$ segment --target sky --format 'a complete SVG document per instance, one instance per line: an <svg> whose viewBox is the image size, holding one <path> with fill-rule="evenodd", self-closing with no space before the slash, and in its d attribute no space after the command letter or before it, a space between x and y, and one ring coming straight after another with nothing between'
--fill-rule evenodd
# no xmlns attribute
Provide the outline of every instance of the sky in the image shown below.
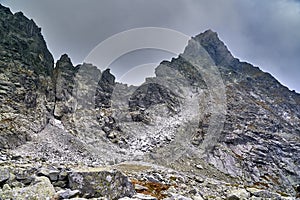
<svg viewBox="0 0 300 200"><path fill-rule="evenodd" d="M13 12L22 11L28 18L32 18L41 28L48 47L56 60L65 52L70 56L74 64L82 63L89 54L97 45L115 34L135 28L146 27L158 27L172 29L192 37L208 29L216 31L221 39L227 46L233 55L242 61L246 61L275 76L283 85L287 86L292 90L300 91L300 0L294 0L165 0L65 0L0 0L1 4L9 7ZM141 52L134 51L120 57L111 65L122 66L128 69L150 63L158 63L164 59L170 59L174 54L158 50L149 49Z"/></svg>

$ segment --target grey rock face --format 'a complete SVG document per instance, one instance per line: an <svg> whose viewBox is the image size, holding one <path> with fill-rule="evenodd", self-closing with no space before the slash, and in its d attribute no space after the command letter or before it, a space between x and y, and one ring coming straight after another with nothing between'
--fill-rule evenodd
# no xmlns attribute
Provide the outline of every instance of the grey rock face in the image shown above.
<svg viewBox="0 0 300 200"><path fill-rule="evenodd" d="M107 69L102 73L101 78L98 83L98 85L95 96L95 107L98 108L109 108L111 105L111 96L113 92L115 84L115 77L111 74L109 69Z"/></svg>
<svg viewBox="0 0 300 200"><path fill-rule="evenodd" d="M292 92L282 85L270 75L247 63L240 62L232 57L225 46L220 41L216 41L216 34L209 31L199 35L196 38L212 57L217 65L226 84L227 108L226 120L224 126L220 143L216 145L214 151L210 152L207 157L209 162L222 171L233 176L238 177L242 176L249 183L257 186L261 188L272 188L276 190L282 190L288 194L295 193L293 186L299 184L299 168L289 161L298 160L294 155L298 157L300 148L297 144L299 140L299 123L294 123L299 120L299 105L300 95ZM290 167L282 167L293 165Z"/></svg>
<svg viewBox="0 0 300 200"><path fill-rule="evenodd" d="M194 37L195 41L200 43L201 45L207 52L213 60L217 66L226 66L231 65L239 61L233 57L225 45L218 37L217 33L214 32L210 30L208 30Z"/></svg>
<svg viewBox="0 0 300 200"><path fill-rule="evenodd" d="M159 84L155 83L148 83L150 84L145 84L139 87L132 95L129 101L129 106L131 111L141 110L145 110L154 105L166 103L168 107L173 108L179 107L179 101L175 94L173 92Z"/></svg>
<svg viewBox="0 0 300 200"><path fill-rule="evenodd" d="M118 199L126 196L131 197L135 192L134 188L132 184L125 175L118 171L96 170L91 171L75 171L69 174L69 185L72 190L80 190L84 197L88 198L95 197L105 197L109 199Z"/></svg>
<svg viewBox="0 0 300 200"><path fill-rule="evenodd" d="M54 70L55 95L55 103L54 116L59 119L61 119L62 118L64 114L66 114L74 112L75 106L75 101L73 95L73 89L75 82L74 78L76 71L76 70L73 66L69 57L65 54L61 56L60 60L57 61L56 66Z"/></svg>
<svg viewBox="0 0 300 200"><path fill-rule="evenodd" d="M9 148L17 146L24 143L30 139L32 135L39 132L46 124L51 114L54 98L53 85L51 79L53 71L53 59L41 34L41 30L37 27L33 21L28 19L21 13L12 14L8 8L0 6L0 57L0 113L0 148Z"/></svg>

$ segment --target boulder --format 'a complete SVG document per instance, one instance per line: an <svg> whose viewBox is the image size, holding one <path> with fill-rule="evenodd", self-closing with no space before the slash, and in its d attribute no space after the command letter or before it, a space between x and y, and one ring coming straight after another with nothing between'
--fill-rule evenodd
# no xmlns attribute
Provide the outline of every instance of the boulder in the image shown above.
<svg viewBox="0 0 300 200"><path fill-rule="evenodd" d="M4 191L0 193L0 199L8 199L21 200L25 199L36 200L43 200L50 199L55 195L55 191L53 186L51 184L50 180L46 177L36 177L35 180L30 186L21 188L17 188L2 190Z"/></svg>
<svg viewBox="0 0 300 200"><path fill-rule="evenodd" d="M4 168L0 168L0 185L4 184L10 177L10 173L8 169Z"/></svg>
<svg viewBox="0 0 300 200"><path fill-rule="evenodd" d="M233 190L228 193L227 199L230 200L246 200L250 198L250 194L247 190L243 189L235 189L237 190Z"/></svg>
<svg viewBox="0 0 300 200"><path fill-rule="evenodd" d="M71 172L68 177L69 183L69 187L73 190L78 190L81 192L81 196L85 198L91 198L106 197L110 199L117 199L128 196L129 197L133 196L135 193L134 187L128 178L128 177L119 171L115 170L95 169L89 170L91 169L80 170Z"/></svg>
<svg viewBox="0 0 300 200"><path fill-rule="evenodd" d="M56 193L57 197L57 198L62 199L68 199L74 197L80 193L80 191L78 190L72 190L69 189L65 190L61 190Z"/></svg>

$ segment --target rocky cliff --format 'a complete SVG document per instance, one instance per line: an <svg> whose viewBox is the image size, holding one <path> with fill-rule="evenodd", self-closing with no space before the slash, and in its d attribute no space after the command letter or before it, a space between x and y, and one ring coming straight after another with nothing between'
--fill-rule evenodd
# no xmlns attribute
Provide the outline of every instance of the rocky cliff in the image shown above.
<svg viewBox="0 0 300 200"><path fill-rule="evenodd" d="M0 55L0 150L0 199L25 199L25 196L32 199L66 199L78 197L89 198L127 199L296 199L300 194L300 142L300 95L283 86L273 77L248 63L242 62L234 58L215 32L209 30L192 38L183 53L169 61L164 61L155 69L156 77L148 78L140 87L130 86L115 82L115 78L108 69L102 72L96 67L90 64L74 66L67 55L62 55L55 65L38 27L21 13L12 14L8 8L0 6Z"/></svg>
<svg viewBox="0 0 300 200"><path fill-rule="evenodd" d="M0 121L0 148L9 148L17 146L24 143L34 135L42 130L48 122L54 102L54 88L52 83L53 63L53 58L47 48L44 40L41 34L41 30L37 27L33 21L28 19L21 13L12 14L9 9L1 6L0 11L0 19L1 23L0 28L0 55L1 53L0 68L1 72L0 87L1 114Z"/></svg>

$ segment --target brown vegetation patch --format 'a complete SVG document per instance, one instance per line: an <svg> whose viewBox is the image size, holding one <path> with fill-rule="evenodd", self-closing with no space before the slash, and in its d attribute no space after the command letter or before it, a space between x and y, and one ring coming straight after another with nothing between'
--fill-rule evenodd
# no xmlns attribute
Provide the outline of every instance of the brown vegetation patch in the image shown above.
<svg viewBox="0 0 300 200"><path fill-rule="evenodd" d="M164 195L164 191L168 190L171 186L172 185L168 185L156 182L152 182L136 180L132 180L131 182L135 185L137 184L143 186L147 188L147 189L138 190L135 192L141 193L146 195L150 195L157 198L159 200L167 197L165 193Z"/></svg>

